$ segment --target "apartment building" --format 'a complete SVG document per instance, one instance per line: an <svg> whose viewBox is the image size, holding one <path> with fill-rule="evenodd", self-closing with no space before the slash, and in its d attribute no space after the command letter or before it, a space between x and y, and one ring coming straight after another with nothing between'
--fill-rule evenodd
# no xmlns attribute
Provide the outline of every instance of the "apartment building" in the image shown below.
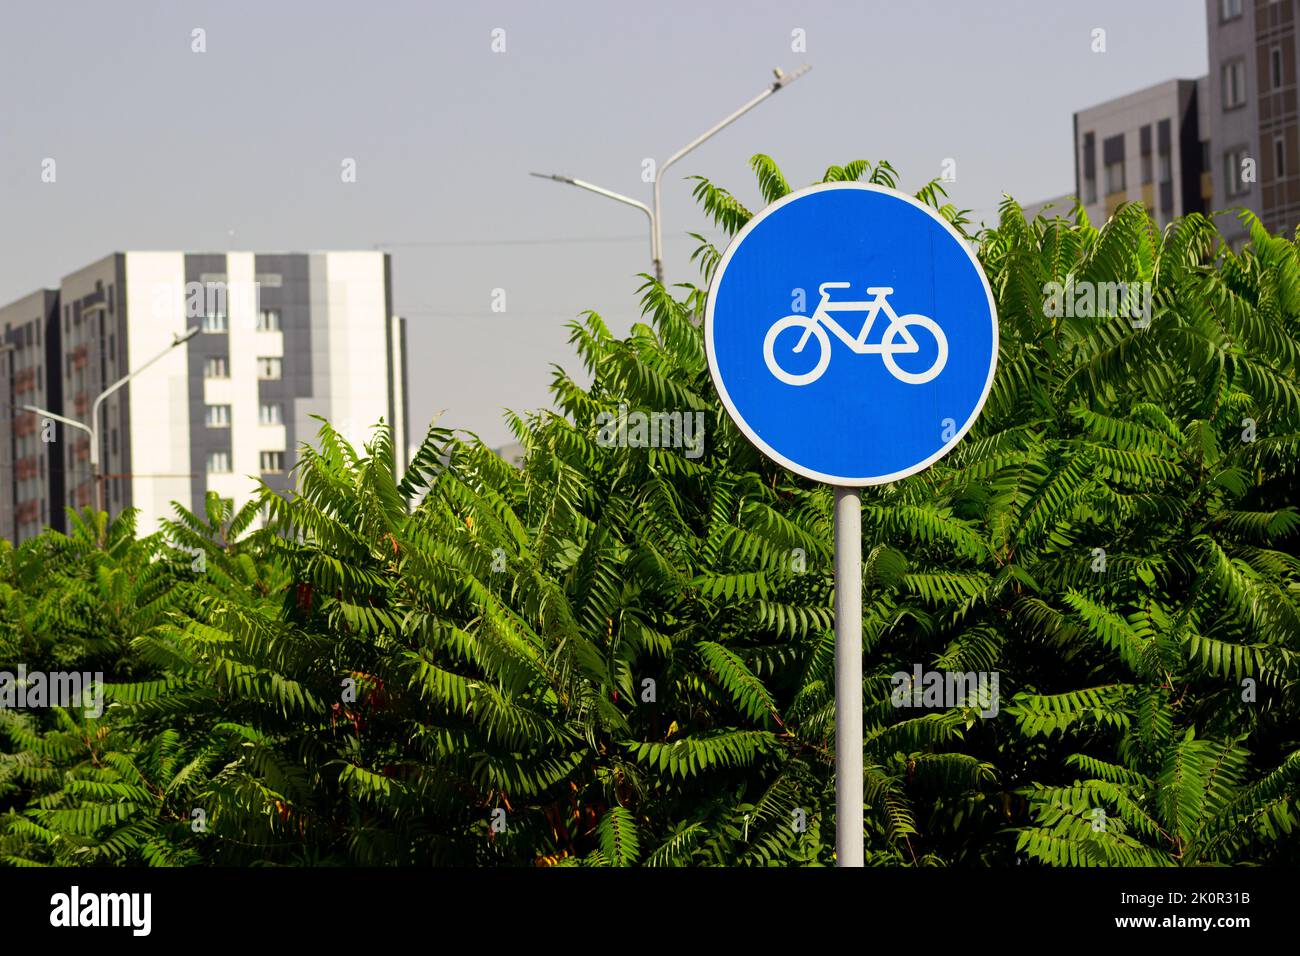
<svg viewBox="0 0 1300 956"><path fill-rule="evenodd" d="M56 381L57 390L32 404L88 424L97 398L130 372L131 380L104 398L98 414L99 487L105 511L138 508L140 532L149 533L173 513L173 501L199 511L208 490L241 503L253 495L260 481L279 491L288 488L300 443L314 441L322 417L358 445L381 418L394 426L398 471L406 465L407 417L404 322L392 314L391 267L386 253L365 252L255 253L124 252L112 254L65 277L53 295L57 329L56 346L44 363L44 379ZM60 475L62 489L47 479L36 496L61 515L64 505L81 508L97 501L86 432L55 424L52 441L42 442L48 473ZM4 414L16 455L19 430L51 424L21 410ZM15 518L0 497L0 529L6 533ZM28 523L12 532L17 541L42 527ZM182 345L172 347L177 338L196 326L199 331Z"/></svg>
<svg viewBox="0 0 1300 956"><path fill-rule="evenodd" d="M1255 212L1270 232L1293 232L1300 220L1300 106L1297 101L1297 64L1300 60L1300 38L1297 34L1297 0L1206 0L1209 58L1208 92L1210 136L1214 144L1212 162L1217 169L1213 178L1214 210L1245 206ZM1238 247L1247 239L1244 227L1232 216L1219 217L1219 228Z"/></svg>
<svg viewBox="0 0 1300 956"><path fill-rule="evenodd" d="M1193 212L1221 212L1216 224L1234 248L1240 249L1249 239L1245 228L1231 211L1250 208L1270 232L1292 234L1300 223L1300 93L1296 76L1300 67L1300 0L1205 0L1209 72L1204 78L1170 80L1074 114L1075 188L1095 224L1104 221L1122 201L1142 200L1162 228L1174 218Z"/></svg>
<svg viewBox="0 0 1300 956"><path fill-rule="evenodd" d="M31 536L47 525L63 531L65 518L60 503L64 495L63 458L46 454L46 440L52 433L33 415L21 411L23 404L49 408L61 405L61 377L47 374L47 368L57 368L59 346L58 294L42 289L0 309L0 536L16 541Z"/></svg>
<svg viewBox="0 0 1300 956"><path fill-rule="evenodd" d="M1091 221L1100 226L1123 201L1142 201L1162 229L1176 217L1205 210L1208 186L1203 173L1209 149L1201 109L1205 96L1205 78L1167 81L1074 113L1076 190Z"/></svg>

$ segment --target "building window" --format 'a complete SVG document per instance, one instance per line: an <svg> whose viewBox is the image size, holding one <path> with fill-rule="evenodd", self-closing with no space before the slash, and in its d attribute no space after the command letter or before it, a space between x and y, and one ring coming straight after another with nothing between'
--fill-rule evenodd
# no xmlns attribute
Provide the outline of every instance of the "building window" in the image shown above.
<svg viewBox="0 0 1300 956"><path fill-rule="evenodd" d="M1224 64L1222 68L1222 92L1224 109L1231 109L1243 106L1246 101L1246 84L1245 63L1243 59L1237 59Z"/></svg>
<svg viewBox="0 0 1300 956"><path fill-rule="evenodd" d="M282 359L278 357L258 357L257 362L259 380L277 380L281 378L282 374Z"/></svg>
<svg viewBox="0 0 1300 956"><path fill-rule="evenodd" d="M1243 12L1242 0L1220 0L1220 18L1222 23L1231 20L1241 17Z"/></svg>
<svg viewBox="0 0 1300 956"><path fill-rule="evenodd" d="M263 309L259 313L256 327L257 331L266 331L277 332L281 330L281 314L279 309Z"/></svg>
<svg viewBox="0 0 1300 956"><path fill-rule="evenodd" d="M1106 194L1122 193L1126 190L1125 171L1123 159L1112 162L1108 162L1105 167Z"/></svg>
<svg viewBox="0 0 1300 956"><path fill-rule="evenodd" d="M229 452L225 451L215 451L209 453L207 457L207 473L230 473L230 459Z"/></svg>
<svg viewBox="0 0 1300 956"><path fill-rule="evenodd" d="M259 420L262 425L279 425L283 423L283 407L281 403L275 402L265 402L260 404L259 415Z"/></svg>
<svg viewBox="0 0 1300 956"><path fill-rule="evenodd" d="M205 406L206 426L212 428L228 428L230 424L230 416L231 406L226 404L210 404Z"/></svg>
<svg viewBox="0 0 1300 956"><path fill-rule="evenodd" d="M1224 175L1225 197L1235 197L1245 194L1248 190L1242 176L1243 166L1247 158L1246 150L1243 146L1226 152L1224 156Z"/></svg>
<svg viewBox="0 0 1300 956"><path fill-rule="evenodd" d="M1158 157L1158 182L1164 184L1172 182L1172 165L1170 153L1161 153Z"/></svg>
<svg viewBox="0 0 1300 956"><path fill-rule="evenodd" d="M204 371L204 377L208 379L225 379L229 377L227 361L226 356L210 356L205 360Z"/></svg>
<svg viewBox="0 0 1300 956"><path fill-rule="evenodd" d="M1274 178L1279 179L1284 178L1286 174L1285 142L1283 136L1277 136L1274 140Z"/></svg>
<svg viewBox="0 0 1300 956"><path fill-rule="evenodd" d="M1283 65L1282 50L1280 46L1273 46L1270 52L1270 73L1271 85L1274 90L1282 89L1283 84Z"/></svg>
<svg viewBox="0 0 1300 956"><path fill-rule="evenodd" d="M228 323L226 314L223 312L209 312L204 315L202 327L204 333L224 333L228 331Z"/></svg>
<svg viewBox="0 0 1300 956"><path fill-rule="evenodd" d="M284 468L284 451L262 451L260 454L260 471L264 473L276 473L283 472Z"/></svg>

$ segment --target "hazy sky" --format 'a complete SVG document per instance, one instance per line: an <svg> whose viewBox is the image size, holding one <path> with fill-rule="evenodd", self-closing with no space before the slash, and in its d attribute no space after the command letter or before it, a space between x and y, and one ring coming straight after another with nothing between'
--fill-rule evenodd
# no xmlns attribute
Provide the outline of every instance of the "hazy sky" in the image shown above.
<svg viewBox="0 0 1300 956"><path fill-rule="evenodd" d="M703 173L758 206L748 157L766 151L798 186L853 158L889 159L910 191L938 174L945 157L957 160L952 200L987 217L1005 190L1026 203L1073 189L1071 112L1150 84L1206 71L1203 0L990 0L861 0L857 2L542 2L450 4L427 2L243 2L0 0L0 304L32 291L110 252L124 249L251 250L390 249L396 309L408 317L413 438L444 408L443 424L472 429L494 445L508 439L501 407L525 410L545 405L551 364L576 368L563 323L591 307L621 334L638 316L636 273L650 269L645 217L634 209L526 174L531 170L566 173L648 201L642 159L663 159L765 87L775 66L814 69L674 167L664 182L667 279L694 280L687 231L708 231L683 177ZM340 182L343 159L356 159L357 183ZM57 161L57 183L41 183L41 161ZM190 52L193 29L206 30L207 52ZM1091 52L1093 28L1106 29L1106 53ZM496 288L506 289L506 313L490 310ZM491 51L493 29L505 29L506 52ZM806 53L790 51L795 29L806 35Z"/></svg>

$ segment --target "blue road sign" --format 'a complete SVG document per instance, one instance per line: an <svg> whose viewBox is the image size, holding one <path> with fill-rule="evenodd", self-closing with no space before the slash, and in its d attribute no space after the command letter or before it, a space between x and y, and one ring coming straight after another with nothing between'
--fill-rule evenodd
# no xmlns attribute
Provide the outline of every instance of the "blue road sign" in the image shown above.
<svg viewBox="0 0 1300 956"><path fill-rule="evenodd" d="M715 273L706 309L705 340L712 377L724 405L744 434L766 455L801 475L838 486L866 486L897 480L923 470L951 450L970 428L988 397L999 347L996 308L988 282L968 245L945 219L913 197L882 187L858 183L828 183L797 190L758 213L731 242Z"/></svg>

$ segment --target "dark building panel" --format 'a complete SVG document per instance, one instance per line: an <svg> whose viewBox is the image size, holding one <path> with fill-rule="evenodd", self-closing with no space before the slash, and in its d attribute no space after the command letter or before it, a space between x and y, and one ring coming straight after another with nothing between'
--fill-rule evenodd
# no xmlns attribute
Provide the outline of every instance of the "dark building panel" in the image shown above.
<svg viewBox="0 0 1300 956"><path fill-rule="evenodd" d="M1182 193L1182 215L1205 211L1200 188L1202 155L1201 136L1198 126L1198 100L1196 84L1191 82L1188 98L1179 123L1179 147Z"/></svg>
<svg viewBox="0 0 1300 956"><path fill-rule="evenodd" d="M191 510L202 515L207 487L207 464L210 453L224 451L231 454L231 433L229 428L208 428L206 424L206 409L204 401L204 371L208 358L225 357L228 372L231 360L228 333L201 332L187 342L187 363L189 411L191 484ZM184 280L186 285L203 282L201 277L219 275L224 282L227 271L227 256L220 254L188 255L184 255ZM188 318L187 322L202 322L203 318Z"/></svg>
<svg viewBox="0 0 1300 956"><path fill-rule="evenodd" d="M4 405L0 418L0 535L17 543L17 513L16 506L18 494L16 429L21 416L15 378L16 357L14 353L18 345L19 331L7 327L0 330L3 335L3 343L15 347L0 353L0 392Z"/></svg>
<svg viewBox="0 0 1300 956"><path fill-rule="evenodd" d="M62 351L62 339L60 317L60 297L58 292L51 291L46 293L45 333L43 338L45 362L43 380L45 406L54 412L63 408L62 376L59 368ZM49 526L57 531L66 533L67 523L63 505L66 499L66 480L63 456L45 445L44 455L47 478Z"/></svg>
<svg viewBox="0 0 1300 956"><path fill-rule="evenodd" d="M1123 134L1105 138L1103 145L1103 162L1108 165L1117 162L1123 163L1125 158L1124 155L1124 143L1125 139Z"/></svg>
<svg viewBox="0 0 1300 956"><path fill-rule="evenodd" d="M259 417L262 403L279 403L285 434L284 472L269 473L262 476L267 485L278 492L285 492L292 483L291 470L296 463L299 443L311 437L298 435L294 404L295 398L312 397L311 285L310 260L308 254L255 255L255 274L260 275L280 275L280 285L265 285L260 288L260 309L279 309L283 347L281 376L280 380L262 380L258 382Z"/></svg>

